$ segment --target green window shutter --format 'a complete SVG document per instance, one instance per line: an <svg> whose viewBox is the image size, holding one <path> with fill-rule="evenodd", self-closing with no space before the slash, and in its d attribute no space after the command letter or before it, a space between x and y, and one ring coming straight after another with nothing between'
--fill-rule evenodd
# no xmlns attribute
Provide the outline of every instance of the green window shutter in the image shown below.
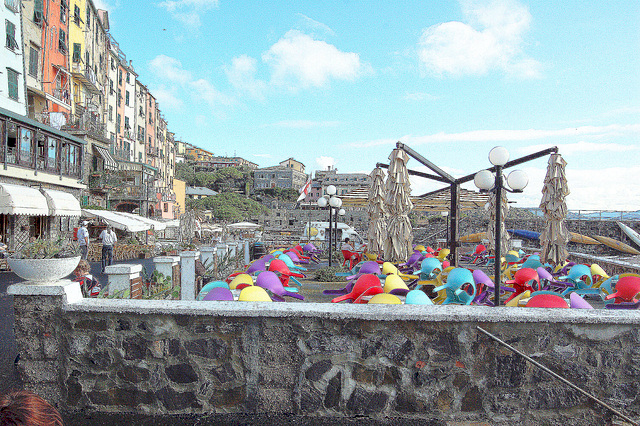
<svg viewBox="0 0 640 426"><path fill-rule="evenodd" d="M64 30L60 29L59 32L59 51L65 53L67 52L66 34Z"/></svg>
<svg viewBox="0 0 640 426"><path fill-rule="evenodd" d="M14 69L7 68L8 86L9 96L11 99L18 100L18 74Z"/></svg>
<svg viewBox="0 0 640 426"><path fill-rule="evenodd" d="M30 47L29 68L29 74L35 77L37 77L38 71L39 53L37 49L32 46Z"/></svg>
<svg viewBox="0 0 640 426"><path fill-rule="evenodd" d="M34 0L34 22L38 23L42 22L44 9L43 4L43 0Z"/></svg>
<svg viewBox="0 0 640 426"><path fill-rule="evenodd" d="M72 61L75 62L80 62L81 54L81 45L78 43L74 43L73 48L73 52Z"/></svg>

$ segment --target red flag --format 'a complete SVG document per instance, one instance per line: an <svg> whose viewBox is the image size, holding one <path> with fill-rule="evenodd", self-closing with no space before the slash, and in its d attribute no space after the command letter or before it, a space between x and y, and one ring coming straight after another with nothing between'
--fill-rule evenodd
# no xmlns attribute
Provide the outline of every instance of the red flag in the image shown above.
<svg viewBox="0 0 640 426"><path fill-rule="evenodd" d="M299 189L300 195L297 200L297 202L299 202L305 198L308 193L310 189L311 183L311 178L309 175L309 177L305 184Z"/></svg>

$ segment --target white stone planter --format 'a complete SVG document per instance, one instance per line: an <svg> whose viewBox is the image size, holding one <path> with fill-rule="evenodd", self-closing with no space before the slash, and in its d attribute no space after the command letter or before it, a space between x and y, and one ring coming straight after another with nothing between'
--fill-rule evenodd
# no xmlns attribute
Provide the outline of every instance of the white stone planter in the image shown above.
<svg viewBox="0 0 640 426"><path fill-rule="evenodd" d="M40 282L49 282L58 280L71 274L78 264L82 256L75 256L77 257L63 258L39 259L16 259L8 258L7 261L10 268L15 274L27 281Z"/></svg>

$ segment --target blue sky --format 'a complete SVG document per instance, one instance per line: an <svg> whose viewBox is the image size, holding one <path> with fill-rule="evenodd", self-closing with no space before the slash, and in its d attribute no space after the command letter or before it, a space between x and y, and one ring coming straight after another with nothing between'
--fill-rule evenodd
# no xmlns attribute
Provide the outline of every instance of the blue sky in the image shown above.
<svg viewBox="0 0 640 426"><path fill-rule="evenodd" d="M257 2L217 0L99 0L95 4L110 11L111 32L139 75L159 101L170 128L181 139L221 155L239 155L262 166L274 165L290 156L304 162L308 172L332 164L341 172L370 172L377 162L385 162L399 139L453 176L463 176L489 166L487 154L494 145L506 146L512 159L556 145L566 161L571 195L566 199L570 209L640 210L640 26L640 3L626 0L565 1L561 2L514 0L474 1L291 1ZM531 181L523 194L509 197L522 207L538 206L547 158L530 162L523 166ZM419 177L411 182L414 195L441 187ZM409 169L428 171L415 160L409 160Z"/></svg>

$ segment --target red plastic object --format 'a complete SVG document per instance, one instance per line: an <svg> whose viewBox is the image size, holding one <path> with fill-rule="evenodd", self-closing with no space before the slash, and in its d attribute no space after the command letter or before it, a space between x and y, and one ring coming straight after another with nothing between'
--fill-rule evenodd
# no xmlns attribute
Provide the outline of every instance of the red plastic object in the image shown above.
<svg viewBox="0 0 640 426"><path fill-rule="evenodd" d="M365 290L362 294L355 299L353 303L356 304L364 304L368 303L368 300L365 300L364 297L373 296L377 294L380 294L384 292L382 288L380 287L369 287L369 288Z"/></svg>
<svg viewBox="0 0 640 426"><path fill-rule="evenodd" d="M635 296L640 292L640 277L631 276L627 276L619 279L615 287L615 292L606 296L606 300L610 299L615 298L615 303L628 302L636 302Z"/></svg>
<svg viewBox="0 0 640 426"><path fill-rule="evenodd" d="M350 250L342 250L342 253L344 258L343 267L348 261L349 263L349 268L351 271L355 265L359 263L361 259L361 255L359 253L348 251Z"/></svg>
<svg viewBox="0 0 640 426"><path fill-rule="evenodd" d="M376 275L370 274L364 274L358 278L352 289L350 293L343 295L337 297L332 300L332 303L336 303L345 300L353 300L357 299L360 295L372 287L378 287L382 290L380 280Z"/></svg>
<svg viewBox="0 0 640 426"><path fill-rule="evenodd" d="M534 296L527 302L526 307L541 308L569 308L568 304L564 298L558 295L548 294L541 294Z"/></svg>

